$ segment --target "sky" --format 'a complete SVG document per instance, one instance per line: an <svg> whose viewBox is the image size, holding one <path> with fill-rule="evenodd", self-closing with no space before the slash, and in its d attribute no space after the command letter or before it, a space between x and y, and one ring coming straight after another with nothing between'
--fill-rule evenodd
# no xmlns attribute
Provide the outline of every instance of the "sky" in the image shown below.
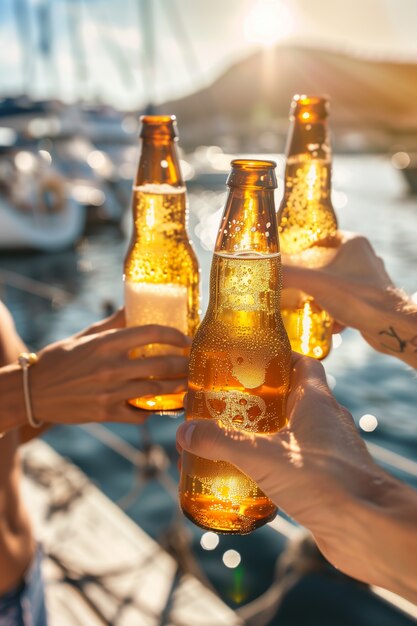
<svg viewBox="0 0 417 626"><path fill-rule="evenodd" d="M159 102L175 98L198 89L212 81L236 60L250 54L254 49L291 42L331 47L355 54L417 60L417 0L0 0L0 96L28 93L33 97L59 97L69 101L81 98L100 99L123 108L135 108L150 101ZM40 18L49 6L50 27L39 28Z"/></svg>

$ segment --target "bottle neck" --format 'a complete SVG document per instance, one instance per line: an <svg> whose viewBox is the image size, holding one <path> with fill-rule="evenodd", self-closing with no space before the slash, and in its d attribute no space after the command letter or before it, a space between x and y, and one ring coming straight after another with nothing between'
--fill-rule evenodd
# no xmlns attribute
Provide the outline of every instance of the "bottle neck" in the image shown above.
<svg viewBox="0 0 417 626"><path fill-rule="evenodd" d="M184 187L184 183L181 174L180 166L177 147L175 140L168 136L157 136L155 137L146 137L142 139L141 152L135 182L136 187L150 184L155 185L169 185L175 187Z"/></svg>
<svg viewBox="0 0 417 626"><path fill-rule="evenodd" d="M267 255L279 253L274 195L274 189L257 189L241 187L232 187L228 195L215 247L215 252L231 255L251 254L260 255Z"/></svg>
<svg viewBox="0 0 417 626"><path fill-rule="evenodd" d="M299 202L305 204L313 202L328 206L332 211L331 196L331 183L332 155L328 128L326 120L317 120L307 123L303 123L296 119L292 119L286 149L286 159L284 203L291 197L297 196Z"/></svg>
<svg viewBox="0 0 417 626"><path fill-rule="evenodd" d="M318 159L331 162L332 157L329 132L326 119L318 119L307 122L300 122L297 118L293 118L290 122L290 126L286 149L286 157L290 158L295 156L304 155L311 159Z"/></svg>
<svg viewBox="0 0 417 626"><path fill-rule="evenodd" d="M186 232L188 213L185 185L182 180L177 149L173 139L167 137L143 138L141 153L132 198L132 206L134 229L134 238L136 242L147 243L161 243L167 238L188 238Z"/></svg>

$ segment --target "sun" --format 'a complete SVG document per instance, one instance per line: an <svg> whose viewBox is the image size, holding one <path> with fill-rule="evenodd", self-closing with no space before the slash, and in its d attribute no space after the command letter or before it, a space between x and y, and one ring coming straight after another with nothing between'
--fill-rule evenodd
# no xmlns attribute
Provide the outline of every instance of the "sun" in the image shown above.
<svg viewBox="0 0 417 626"><path fill-rule="evenodd" d="M285 4L280 0L257 0L254 4L245 18L244 31L245 37L248 42L255 43L268 47L289 36L293 31L293 17Z"/></svg>

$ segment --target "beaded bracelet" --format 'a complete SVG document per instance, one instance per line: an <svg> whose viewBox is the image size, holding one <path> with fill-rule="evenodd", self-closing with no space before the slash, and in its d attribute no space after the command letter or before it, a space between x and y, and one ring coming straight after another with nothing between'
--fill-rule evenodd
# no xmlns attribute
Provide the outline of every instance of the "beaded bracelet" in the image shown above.
<svg viewBox="0 0 417 626"><path fill-rule="evenodd" d="M42 426L43 422L33 417L29 383L29 367L38 362L38 356L34 353L29 353L23 352L18 356L18 361L22 369L23 379L23 387L25 404L27 419L31 427L38 428Z"/></svg>

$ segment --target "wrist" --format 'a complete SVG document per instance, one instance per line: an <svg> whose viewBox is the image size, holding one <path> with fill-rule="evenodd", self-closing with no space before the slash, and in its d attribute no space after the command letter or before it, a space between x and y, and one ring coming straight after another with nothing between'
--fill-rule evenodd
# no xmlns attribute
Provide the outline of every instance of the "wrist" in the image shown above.
<svg viewBox="0 0 417 626"><path fill-rule="evenodd" d="M0 433L25 425L27 422L23 388L22 371L20 365L9 365L1 368L0 383L0 395L1 399L0 408Z"/></svg>

